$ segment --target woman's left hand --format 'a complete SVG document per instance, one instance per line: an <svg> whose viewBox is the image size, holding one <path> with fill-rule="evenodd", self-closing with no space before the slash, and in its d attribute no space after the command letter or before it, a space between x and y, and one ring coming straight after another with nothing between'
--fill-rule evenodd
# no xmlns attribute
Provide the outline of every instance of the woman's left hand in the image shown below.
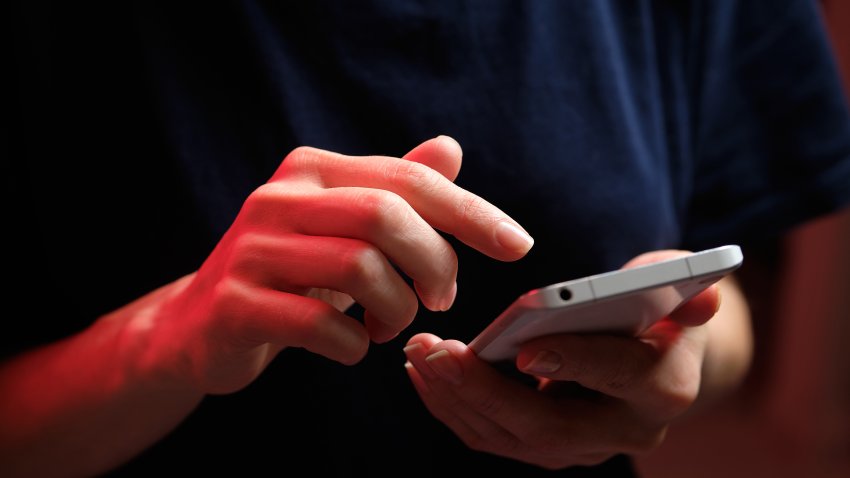
<svg viewBox="0 0 850 478"><path fill-rule="evenodd" d="M430 334L419 334L410 339L405 350L408 360L406 367L412 382L429 411L447 426L470 448L554 469L577 465L598 464L617 454L635 454L652 450L662 442L669 423L689 408L697 398L708 337L706 322L718 311L720 301L717 286L712 286L636 338L605 335L585 335L567 334L544 337L525 343L516 361L518 369L539 379L537 390L507 376L479 358L463 342L442 339ZM657 261L684 254L680 251L658 251L634 258L626 267Z"/></svg>

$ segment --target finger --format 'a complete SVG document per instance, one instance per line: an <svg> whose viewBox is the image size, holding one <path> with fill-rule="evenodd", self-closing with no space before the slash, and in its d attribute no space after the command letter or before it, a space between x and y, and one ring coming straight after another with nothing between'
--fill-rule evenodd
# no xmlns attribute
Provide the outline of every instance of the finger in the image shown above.
<svg viewBox="0 0 850 478"><path fill-rule="evenodd" d="M467 446L478 451L492 451L485 448L488 443L487 438L500 432L507 433L503 430L488 430L483 426L481 431L469 423L452 409L430 395L430 389L421 374L411 362L406 362L405 368L419 396L429 413L446 426Z"/></svg>
<svg viewBox="0 0 850 478"><path fill-rule="evenodd" d="M363 321L371 340L377 343L384 343L389 341L396 337L412 320L409 321L404 325L400 329L396 326L388 324L386 321L379 318L370 310L366 309L363 314Z"/></svg>
<svg viewBox="0 0 850 478"><path fill-rule="evenodd" d="M617 398L629 399L636 393L639 383L649 375L657 363L660 354L650 345L632 338L602 335L569 335L564 334L544 337L527 342L521 348L516 360L517 367L524 372L559 381L575 381L583 386Z"/></svg>
<svg viewBox="0 0 850 478"><path fill-rule="evenodd" d="M556 455L594 453L624 446L632 430L624 430L622 404L608 405L576 400L558 400L520 384L504 376L473 355L469 355L466 346L456 340L436 343L429 351L425 361L439 378L430 380L420 369L420 376L430 389L425 399L435 408L444 407L481 435L490 438L484 446L489 451L526 460L536 456L535 462L544 463L539 457L550 457ZM420 363L413 355L409 355L410 363ZM457 363L449 365L443 362L447 358ZM460 379L455 365L461 369ZM416 343L416 337L410 341Z"/></svg>
<svg viewBox="0 0 850 478"><path fill-rule="evenodd" d="M247 234L240 237L236 245L234 272L237 276L250 280L255 284L285 291L309 287L330 289L346 293L355 299L369 314L369 331L374 341L380 342L389 340L410 324L415 316L418 305L415 295L383 255L373 246L360 240L335 237L307 236L296 234L285 234L274 236L258 234Z"/></svg>
<svg viewBox="0 0 850 478"><path fill-rule="evenodd" d="M521 348L516 360L517 367L524 372L554 380L576 382L585 387L616 398L629 399L635 394L640 382L650 374L658 360L658 354L652 346L632 338L602 335L569 335L565 334L544 337L527 342Z"/></svg>
<svg viewBox="0 0 850 478"><path fill-rule="evenodd" d="M509 216L485 200L457 186L441 174L427 166L403 159L377 156L365 157L351 157L312 148L299 148L287 157L275 177L282 177L289 174L310 179L327 188L356 186L390 191L400 196L413 207L426 222L436 228L453 235L465 243L487 255L500 260L517 260L526 254L533 244L533 239Z"/></svg>
<svg viewBox="0 0 850 478"><path fill-rule="evenodd" d="M428 383L437 380L438 387L442 385L424 360L428 350L423 346L429 343L438 343L441 339L429 334L420 334L410 340L405 350L408 361L405 366L411 379L423 403L432 415L452 430L468 447L480 451L504 454L517 452L526 449L518 438L491 420L474 411L453 394L440 393L434 395Z"/></svg>
<svg viewBox="0 0 850 478"><path fill-rule="evenodd" d="M451 181L454 181L459 173L462 161L462 149L458 142L448 136L442 135L426 141L417 146L403 157L404 159L426 165L438 172Z"/></svg>
<svg viewBox="0 0 850 478"><path fill-rule="evenodd" d="M553 335L529 341L522 346L516 361L517 367L524 372L554 380L576 382L585 387L607 395L625 400L634 405L664 416L677 414L692 403L698 391L702 358L699 347L690 347L692 341L682 337L692 330L697 334L702 329L685 329L671 321L662 321L648 330L643 339L602 335Z"/></svg>
<svg viewBox="0 0 850 478"><path fill-rule="evenodd" d="M405 363L406 371L423 403L432 415L451 429L464 443L481 441L482 436L449 408L444 406L437 400L430 396L430 388L421 374L422 373L411 361Z"/></svg>
<svg viewBox="0 0 850 478"><path fill-rule="evenodd" d="M476 357L468 347L459 341L448 340L437 343L429 349L425 361L427 365L440 379L435 381L432 388L456 395L458 400L475 412L498 424L519 437L549 421L555 405L550 398L539 394L534 390L506 377Z"/></svg>
<svg viewBox="0 0 850 478"><path fill-rule="evenodd" d="M415 335L408 340L407 344L403 350L408 361L414 366L418 373L423 375L427 378L432 380L438 377L434 371L427 364L426 359L428 352L433 346L442 341L440 338L434 335L425 333L421 333Z"/></svg>
<svg viewBox="0 0 850 478"><path fill-rule="evenodd" d="M455 300L458 260L452 247L399 196L390 192L376 189L347 187L294 191L280 184L270 184L255 192L247 211L253 223L266 230L289 231L316 236L344 237L358 239L373 244L406 274L413 279L424 305L432 310L447 310ZM260 218L267 211L276 211L274 218Z"/></svg>
<svg viewBox="0 0 850 478"><path fill-rule="evenodd" d="M249 343L257 344L270 343L285 346L302 347L312 352L345 364L354 364L364 357L368 348L369 338L363 326L352 318L343 314L328 304L319 300L274 290L254 287L233 279L223 286L222 310L228 337L237 337Z"/></svg>

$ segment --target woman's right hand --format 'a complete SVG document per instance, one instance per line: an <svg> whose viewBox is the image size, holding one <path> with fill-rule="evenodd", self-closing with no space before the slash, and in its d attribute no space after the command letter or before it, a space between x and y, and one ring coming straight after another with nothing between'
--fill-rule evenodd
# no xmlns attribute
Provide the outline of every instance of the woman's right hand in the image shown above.
<svg viewBox="0 0 850 478"><path fill-rule="evenodd" d="M232 225L199 270L189 277L144 321L151 337L146 350L146 364L172 379L187 380L204 393L228 393L248 385L284 346L302 347L347 365L363 359L370 340L380 343L392 339L413 321L420 300L430 310L448 310L456 295L457 258L451 246L436 230L445 231L492 258L509 262L524 257L534 241L516 222L490 203L452 183L461 167L461 148L452 138L441 136L420 144L403 158L374 156L353 157L306 147L296 149L287 156L272 178L249 196ZM365 308L365 325L342 312L356 301ZM395 267L413 280L415 292L405 282Z"/></svg>

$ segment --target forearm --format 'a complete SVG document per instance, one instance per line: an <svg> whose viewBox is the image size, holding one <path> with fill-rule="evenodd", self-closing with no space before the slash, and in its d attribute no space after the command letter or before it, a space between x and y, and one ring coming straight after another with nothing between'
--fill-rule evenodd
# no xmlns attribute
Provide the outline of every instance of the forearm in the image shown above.
<svg viewBox="0 0 850 478"><path fill-rule="evenodd" d="M850 412L847 405L850 401L850 363L845 350L850 334L850 251L850 207L819 219L793 231L785 240L781 279L776 300L774 344L767 352L772 365L765 379L762 410L777 432L799 444L796 451L812 453L811 457L827 465L830 451L850 449ZM850 467L850 455L843 453L842 467ZM800 404L816 404L817 406L798 409Z"/></svg>
<svg viewBox="0 0 850 478"><path fill-rule="evenodd" d="M149 346L153 329L152 322L160 305L186 285L188 277L162 288L117 311L102 318L86 330L70 338L33 351L11 360L0 367L0 444L0 476L18 476L93 475L122 463L167 433L199 403L203 394L185 384L181 384L151 365Z"/></svg>
<svg viewBox="0 0 850 478"><path fill-rule="evenodd" d="M747 301L734 277L729 277L719 282L721 302L717 313L705 326L707 330L707 345L702 370L702 376L699 396L695 407L696 411L707 402L731 392L744 380L751 364L753 352L753 341L750 312Z"/></svg>

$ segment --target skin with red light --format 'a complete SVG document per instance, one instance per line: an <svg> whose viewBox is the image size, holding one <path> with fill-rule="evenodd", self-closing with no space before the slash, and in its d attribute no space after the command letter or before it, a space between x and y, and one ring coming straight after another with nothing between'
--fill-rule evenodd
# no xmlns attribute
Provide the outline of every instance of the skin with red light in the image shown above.
<svg viewBox="0 0 850 478"><path fill-rule="evenodd" d="M348 365L361 360L371 341L384 342L398 334L415 318L419 299L431 310L447 310L456 295L457 260L453 250L435 229L450 233L470 246L498 260L519 260L534 243L519 225L490 203L452 183L460 168L462 151L453 138L439 137L420 144L404 158L346 156L304 147L290 153L270 180L249 196L231 227L198 271L102 318L80 334L8 361L0 369L0 475L88 475L100 473L132 457L168 432L195 407L205 394L233 392L252 382L283 347L301 347ZM341 313L356 300L366 309L365 325ZM408 287L393 265L414 280L414 291Z"/></svg>
<svg viewBox="0 0 850 478"><path fill-rule="evenodd" d="M206 394L233 392L252 382L283 347L301 347L348 365L362 359L371 341L384 343L412 322L420 299L429 310L447 310L456 295L457 258L436 230L452 234L466 244L498 260L519 260L534 243L518 224L493 205L452 183L460 168L462 150L452 138L438 137L421 144L403 158L374 157L358 158L302 147L289 154L273 177L247 199L237 218L199 270L100 319L83 333L12 359L0 366L0 476L94 475L118 466L163 436L189 414ZM614 452L627 452L656 446L668 421L688 408L698 391L701 397L730 387L747 364L747 313L736 300L725 300L716 318L704 325L718 305L712 288L670 319L638 339L560 336L529 343L518 360L528 360L543 348L556 351L571 364L545 376L539 391L522 387L475 358L462 344L422 334L411 340L409 372L429 409L472 447L552 468L598 461ZM573 380L601 391L605 399L567 401L557 391L562 380ZM436 373L447 355L462 371L459 384ZM341 313L355 301L365 306L365 325ZM740 340L716 341L722 330L743 330ZM734 283L726 283L723 297L738 297ZM622 368L630 356L642 359L633 367ZM411 290L394 267L414 280ZM656 260L670 252L635 260ZM575 367L599 361L600 367Z"/></svg>
<svg viewBox="0 0 850 478"><path fill-rule="evenodd" d="M249 384L284 346L299 346L345 364L357 363L365 354L370 340L381 343L393 338L413 320L417 310L417 295L430 310L446 310L455 299L457 263L453 249L434 229L446 231L475 248L499 260L518 260L531 246L531 237L504 238L504 228L519 235L522 229L496 207L451 183L460 167L461 148L450 138L440 137L418 146L404 159L378 157L358 158L302 147L289 155L269 182L256 190L246 201L236 221L179 297L163 305L164 316L188 318L179 322L153 346L155 368L163 354L179 356L180 360L168 360L170 374L174 363L181 363L180 381L188 377L205 393L228 393ZM342 312L356 301L365 308L365 327ZM201 329L205 335L198 349L187 354L183 351ZM407 286L393 264L414 280L416 293Z"/></svg>

